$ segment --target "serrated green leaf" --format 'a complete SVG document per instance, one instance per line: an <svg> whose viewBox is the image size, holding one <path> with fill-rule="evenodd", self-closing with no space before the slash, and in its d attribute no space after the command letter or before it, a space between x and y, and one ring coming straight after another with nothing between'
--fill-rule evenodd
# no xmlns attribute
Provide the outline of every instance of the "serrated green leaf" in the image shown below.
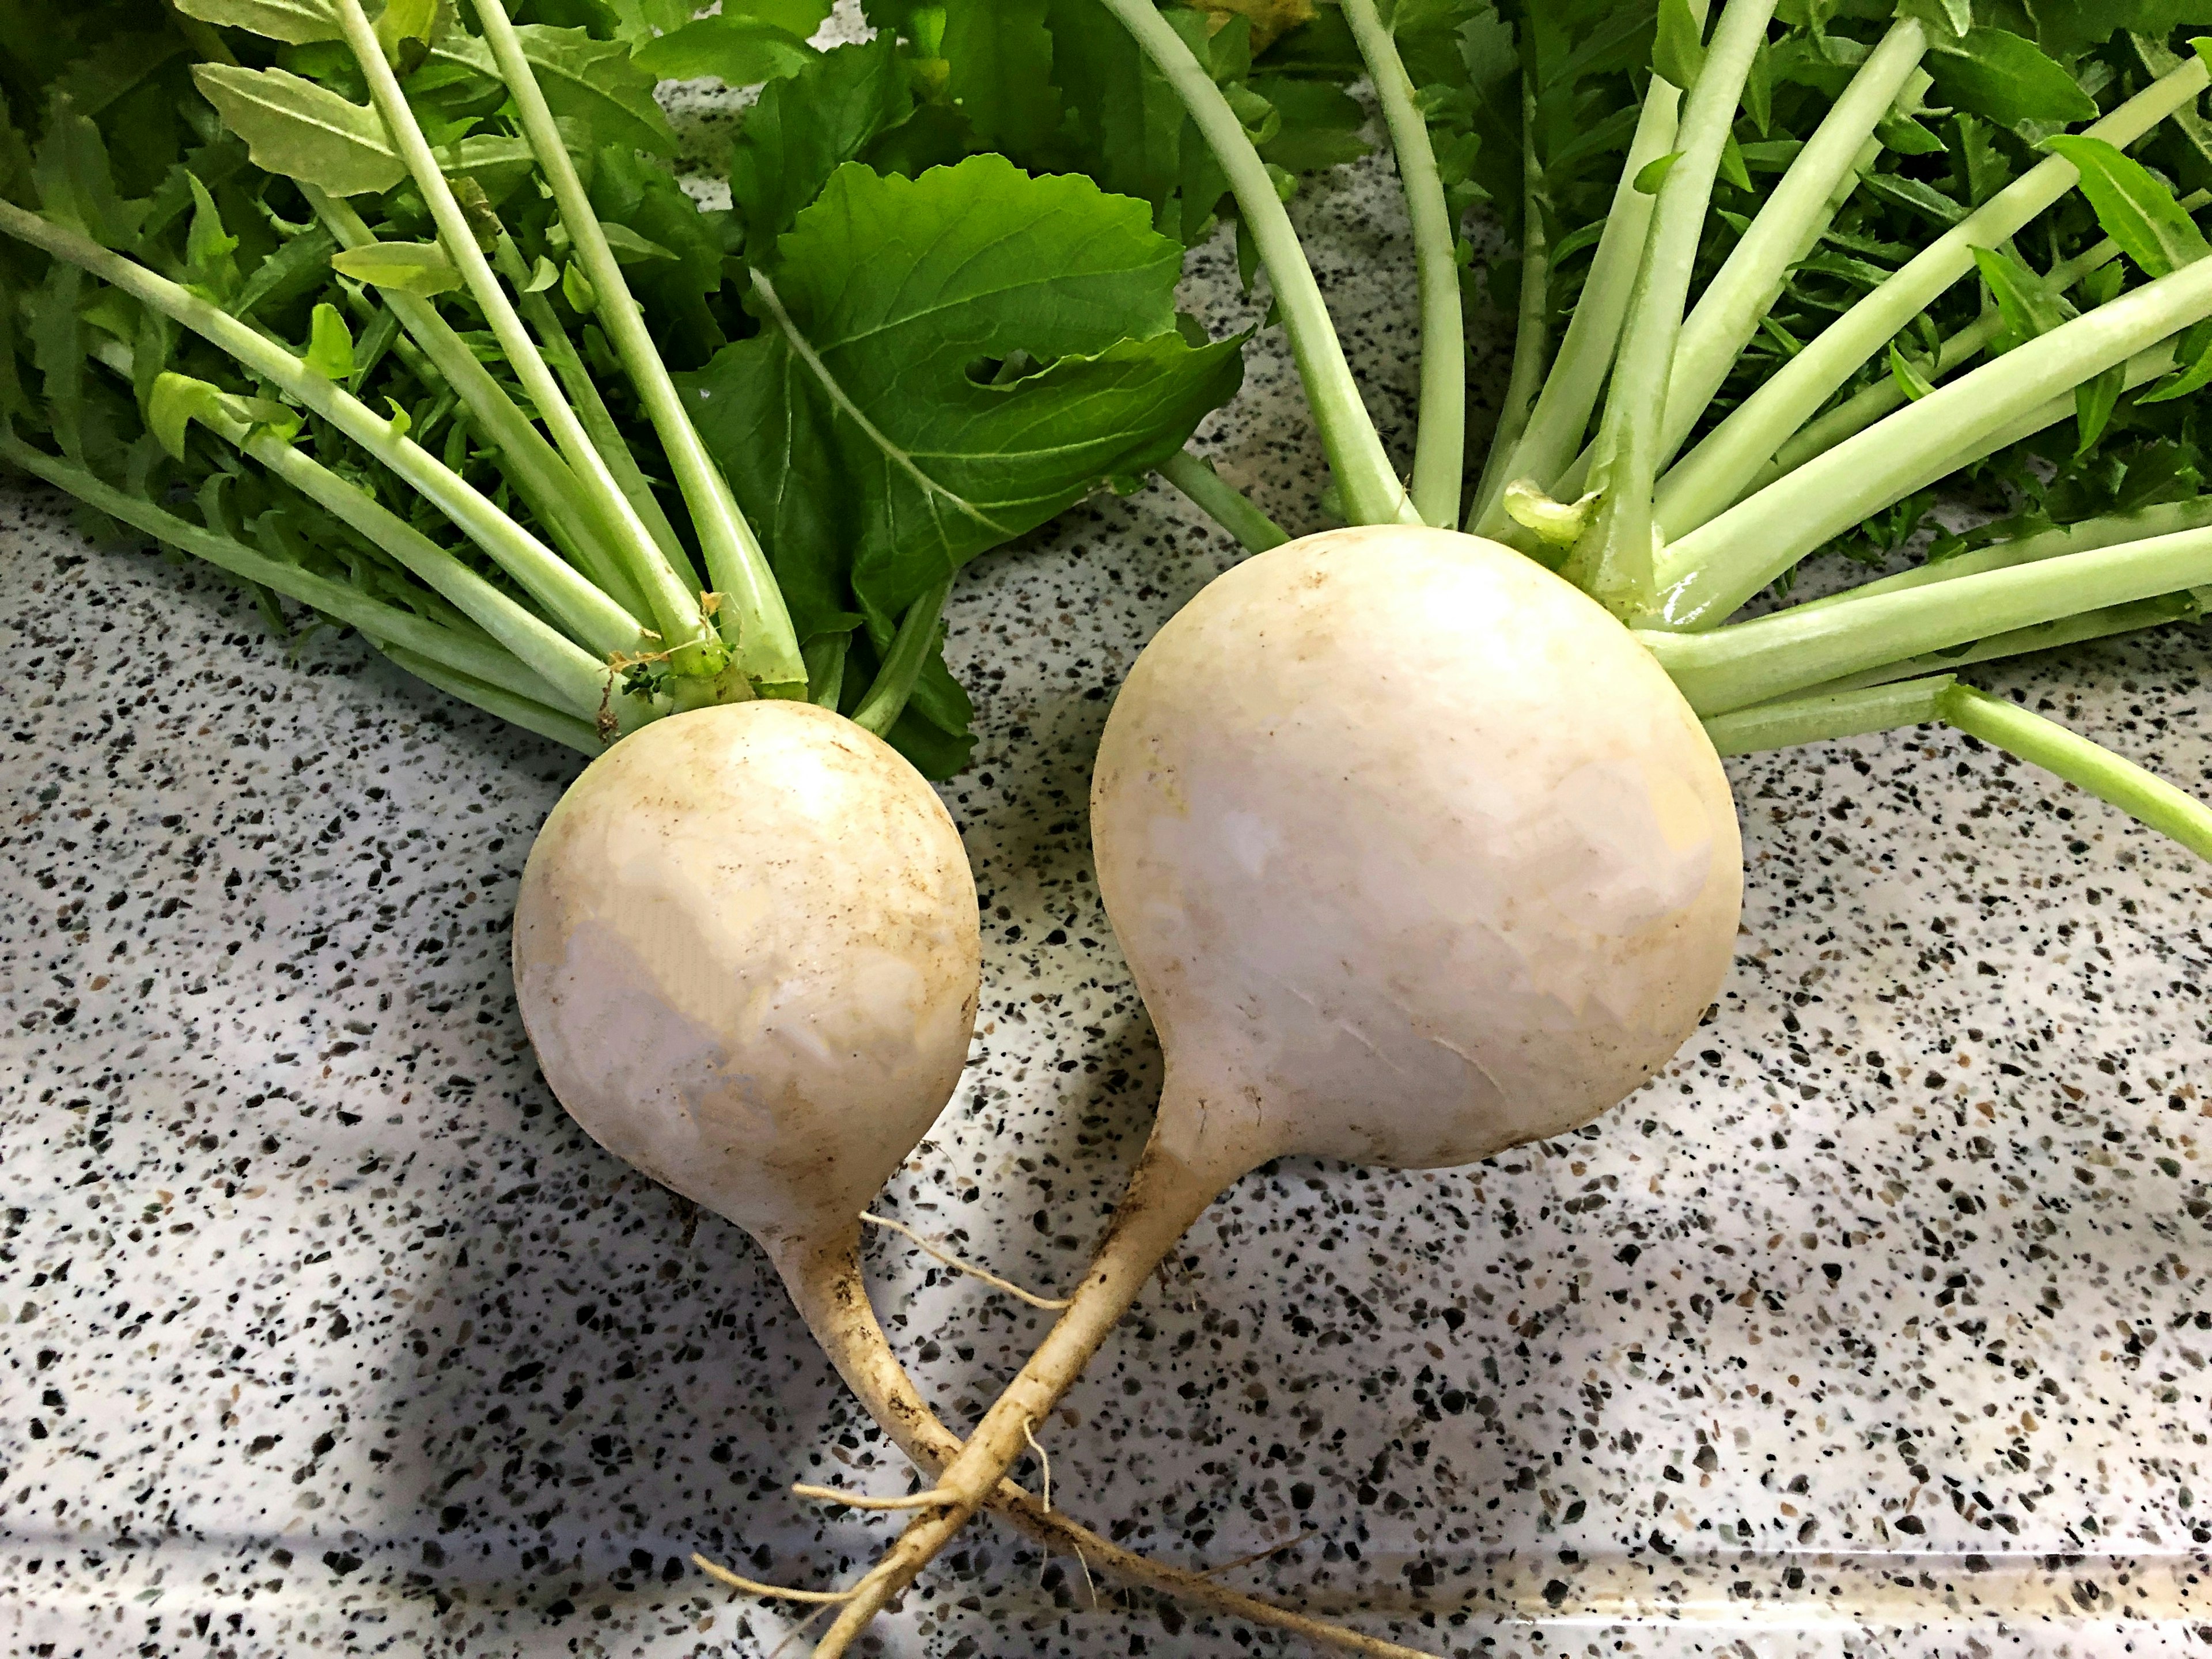
<svg viewBox="0 0 2212 1659"><path fill-rule="evenodd" d="M2100 108L2067 70L2021 35L2002 29L1981 27L1952 40L1936 33L1923 65L1933 78L1936 101L1975 113L2009 129L2027 122L2069 123L2095 118Z"/></svg>
<svg viewBox="0 0 2212 1659"><path fill-rule="evenodd" d="M842 46L813 59L799 76L769 84L744 121L732 155L730 179L734 204L744 220L751 257L763 258L802 208L813 201L839 167L857 157L876 137L908 118L915 104L894 41L887 33L869 43Z"/></svg>
<svg viewBox="0 0 2212 1659"><path fill-rule="evenodd" d="M343 40L343 33L331 0L172 0L179 12L203 21L236 27L294 46Z"/></svg>
<svg viewBox="0 0 2212 1659"><path fill-rule="evenodd" d="M225 230L219 208L204 185L195 177L189 179L195 205L186 239L187 283L221 303L226 303L238 286L238 273L234 256L240 240Z"/></svg>
<svg viewBox="0 0 2212 1659"><path fill-rule="evenodd" d="M337 381L350 379L356 367L353 336L342 314L333 305L319 302L312 312L310 343L304 360L308 369L328 380Z"/></svg>
<svg viewBox="0 0 2212 1659"><path fill-rule="evenodd" d="M331 256L337 246L327 230L318 225L283 241L247 276L231 308L234 315L246 319L264 307L276 311L325 285L329 278Z"/></svg>
<svg viewBox="0 0 2212 1659"><path fill-rule="evenodd" d="M778 244L778 261L754 304L763 327L685 380L686 400L769 549L804 637L837 628L855 607L889 617L968 559L1043 522L1109 479L1148 469L1179 446L1206 412L1233 393L1240 375L1237 342L1194 347L1177 330L1173 306L1181 249L1152 230L1144 204L1105 195L1085 179L1024 176L1002 158L987 154L908 181L848 165Z"/></svg>
<svg viewBox="0 0 2212 1659"><path fill-rule="evenodd" d="M1973 257L2002 319L2003 329L1991 345L1994 353L2002 354L2060 326L2070 319L2070 308L2045 288L2039 277L2009 253L1998 250L1975 248Z"/></svg>
<svg viewBox="0 0 2212 1659"><path fill-rule="evenodd" d="M2106 232L2128 258L2149 276L2160 278L2212 253L2212 246L2166 188L2142 166L2106 141L2081 135L2063 135L2046 140L2045 148L2072 163L2081 173L2081 188Z"/></svg>
<svg viewBox="0 0 2212 1659"><path fill-rule="evenodd" d="M673 155L677 140L653 95L656 76L635 63L625 43L595 40L586 30L529 24L515 29L524 55L553 114L586 123L597 143L621 143L661 155ZM458 64L495 82L501 80L488 44L455 26L444 29L430 46L430 61Z"/></svg>
<svg viewBox="0 0 2212 1659"><path fill-rule="evenodd" d="M42 396L49 426L64 453L79 459L83 454L83 416L86 361L82 323L78 309L83 293L84 274L77 266L55 260L40 289L27 297L24 307L27 336L32 347L33 366L41 377Z"/></svg>
<svg viewBox="0 0 2212 1659"><path fill-rule="evenodd" d="M193 66L193 78L229 130L246 141L254 165L343 197L384 193L407 177L405 165L393 150L381 119L373 108L352 103L326 88L280 69L252 70L233 65L202 64Z"/></svg>
<svg viewBox="0 0 2212 1659"><path fill-rule="evenodd" d="M800 74L819 55L804 37L769 21L726 13L698 20L639 47L632 61L659 78L679 80L714 79L735 88L756 85Z"/></svg>
<svg viewBox="0 0 2212 1659"><path fill-rule="evenodd" d="M2154 386L2137 394L2138 405L2155 404L2190 396L2212 384L2212 323L2201 322L2183 333L2178 355L2185 367Z"/></svg>
<svg viewBox="0 0 2212 1659"><path fill-rule="evenodd" d="M330 266L342 275L373 286L424 298L457 290L464 285L462 275L441 246L435 243L374 242L332 255Z"/></svg>
<svg viewBox="0 0 2212 1659"><path fill-rule="evenodd" d="M146 214L146 203L125 200L117 191L105 141L95 125L64 97L56 99L32 163L32 179L43 212L58 222L77 230L108 247L129 246Z"/></svg>

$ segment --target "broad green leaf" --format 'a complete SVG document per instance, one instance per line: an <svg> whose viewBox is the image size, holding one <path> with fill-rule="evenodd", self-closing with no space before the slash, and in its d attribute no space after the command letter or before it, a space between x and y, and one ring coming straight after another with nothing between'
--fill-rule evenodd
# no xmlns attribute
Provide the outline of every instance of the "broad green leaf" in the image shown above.
<svg viewBox="0 0 2212 1659"><path fill-rule="evenodd" d="M337 273L369 285L422 298L457 290L464 285L464 278L443 248L435 243L374 242L332 255L329 264Z"/></svg>
<svg viewBox="0 0 2212 1659"><path fill-rule="evenodd" d="M2009 129L2026 122L2066 123L2093 119L2100 113L2097 106L2069 71L2023 37L2003 29L1979 27L1952 40L1936 32L1923 66L1933 77L1935 101L1963 109Z"/></svg>
<svg viewBox="0 0 2212 1659"><path fill-rule="evenodd" d="M33 156L31 178L46 215L112 248L129 246L146 216L146 203L125 199L117 191L105 142L96 126L63 96L50 109L46 132Z"/></svg>
<svg viewBox="0 0 2212 1659"><path fill-rule="evenodd" d="M678 80L714 79L733 87L756 85L801 73L819 54L799 35L767 21L726 14L701 19L638 47L632 61L658 78Z"/></svg>
<svg viewBox="0 0 2212 1659"><path fill-rule="evenodd" d="M692 0L610 0L609 9L614 20L614 37L635 46L688 25L696 9Z"/></svg>
<svg viewBox="0 0 2212 1659"><path fill-rule="evenodd" d="M915 106L893 39L881 34L872 42L840 46L815 58L799 76L769 84L748 114L732 154L730 180L734 204L744 217L750 257L764 260L775 238L791 225L797 214L817 197L839 167L854 159L878 135L908 119Z"/></svg>
<svg viewBox="0 0 2212 1659"><path fill-rule="evenodd" d="M2212 253L2212 246L2170 192L2148 169L2106 141L2079 135L2063 135L2047 140L2045 147L2076 166L2081 175L2081 187L2104 229L2130 260L2152 277L2161 277Z"/></svg>
<svg viewBox="0 0 2212 1659"><path fill-rule="evenodd" d="M294 46L343 40L343 35L332 0L172 0L179 12L205 22L234 27Z"/></svg>
<svg viewBox="0 0 2212 1659"><path fill-rule="evenodd" d="M1692 85L1702 66L1705 55L1703 31L1687 0L1660 0L1657 8L1657 29L1653 48L1652 64L1653 71L1686 92Z"/></svg>
<svg viewBox="0 0 2212 1659"><path fill-rule="evenodd" d="M80 114L96 118L138 88L185 50L185 42L174 33L118 33L101 42L86 57L76 60L52 85L52 92L68 94Z"/></svg>
<svg viewBox="0 0 2212 1659"><path fill-rule="evenodd" d="M1367 115L1358 101L1340 88L1323 82L1264 76L1250 82L1251 89L1268 100L1282 117L1278 135L1260 147L1264 159L1294 173L1311 173L1359 160L1371 149L1362 136Z"/></svg>
<svg viewBox="0 0 2212 1659"><path fill-rule="evenodd" d="M560 28L532 24L516 28L524 55L553 113L587 123L597 143L622 143L662 155L674 155L678 142L653 94L657 76L633 62L629 46L619 41L596 40L582 28ZM430 60L459 64L495 82L501 79L488 44L455 26L445 29L430 46Z"/></svg>
<svg viewBox="0 0 2212 1659"><path fill-rule="evenodd" d="M1099 0L1048 0L1048 21L1054 37L1055 75L1069 112L1069 133L1077 141L1079 166L1109 191L1147 201L1163 218L1182 178L1182 153L1188 118L1176 94Z"/></svg>
<svg viewBox="0 0 2212 1659"><path fill-rule="evenodd" d="M384 193L407 177L405 165L392 149L388 134L375 111L281 69L258 70L202 63L192 69L195 81L229 129L246 142L254 165L344 197Z"/></svg>
<svg viewBox="0 0 2212 1659"><path fill-rule="evenodd" d="M1061 114L1060 95L1054 80L1054 43L1046 26L1047 0L945 0L945 21L941 52L948 68L945 93L988 147L1024 153L1042 143L1059 125Z"/></svg>
<svg viewBox="0 0 2212 1659"><path fill-rule="evenodd" d="M683 381L694 416L769 547L804 637L845 626L853 611L893 618L921 591L976 555L1036 527L1109 480L1142 474L1178 447L1204 414L1233 394L1241 375L1237 341L1194 347L1178 331L1173 303L1182 250L1152 230L1146 209L1072 176L1028 177L988 154L908 180L848 165L779 243L779 261L754 298L763 329Z"/></svg>
<svg viewBox="0 0 2212 1659"><path fill-rule="evenodd" d="M312 311L310 343L304 360L308 368L325 379L336 381L349 380L355 371L354 338L342 314L332 304L319 303Z"/></svg>
<svg viewBox="0 0 2212 1659"><path fill-rule="evenodd" d="M2063 301L2045 289L2039 277L2008 252L1978 247L1972 251L1975 261L2002 319L2003 329L1992 344L1993 352L2001 354L2062 325L2072 314Z"/></svg>
<svg viewBox="0 0 2212 1659"><path fill-rule="evenodd" d="M428 58L429 45L441 21L441 0L387 0L374 26L375 36L388 63L403 79L411 75Z"/></svg>

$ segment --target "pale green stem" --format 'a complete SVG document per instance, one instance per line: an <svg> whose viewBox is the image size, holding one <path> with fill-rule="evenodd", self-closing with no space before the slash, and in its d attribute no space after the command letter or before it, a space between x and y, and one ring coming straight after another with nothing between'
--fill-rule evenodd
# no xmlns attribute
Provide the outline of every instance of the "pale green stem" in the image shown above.
<svg viewBox="0 0 2212 1659"><path fill-rule="evenodd" d="M1639 615L1651 602L1654 588L1654 501L1669 377L1717 168L1749 74L1775 9L1774 0L1727 0L1694 85L1686 94L1679 142L1681 152L1662 185L1603 417L1590 479L1601 497L1592 526L1575 549L1565 574L1620 616Z"/></svg>
<svg viewBox="0 0 2212 1659"><path fill-rule="evenodd" d="M497 267L518 291L521 313L537 337L543 353L568 392L578 416L624 495L669 561L680 567L688 560L681 541L603 398L597 384L544 293L525 292L531 276L512 238L502 232L497 241Z"/></svg>
<svg viewBox="0 0 2212 1659"><path fill-rule="evenodd" d="M1877 666L2065 617L2212 584L2212 530L2199 529L1957 578L1934 585L1792 610L1699 634L1638 633L1695 709L1708 716L1782 697Z"/></svg>
<svg viewBox="0 0 2212 1659"><path fill-rule="evenodd" d="M2195 593L2171 595L2097 610L2051 623L1991 635L1966 646L1930 653L1821 684L1807 694L1838 693L2075 645L2199 618L2203 609Z"/></svg>
<svg viewBox="0 0 2212 1659"><path fill-rule="evenodd" d="M1391 464L1366 410L1306 257L1270 174L1237 115L1182 37L1151 0L1103 0L1165 77L1211 149L1234 195L1240 216L1267 268L1275 300L1346 515L1355 524L1419 523L1420 516Z"/></svg>
<svg viewBox="0 0 2212 1659"><path fill-rule="evenodd" d="M1714 626L1814 550L1885 507L1987 454L2067 418L2075 411L2072 389L2119 364L2131 386L2167 372L2173 362L2172 336L2212 311L2212 260L2205 260L2133 291L1938 389L1798 469L1668 548L1661 571L1662 605L1650 620L1656 626L1690 629Z"/></svg>
<svg viewBox="0 0 2212 1659"><path fill-rule="evenodd" d="M1882 374L1845 403L1802 428L1778 453L1746 493L1753 493L1910 401L1893 374ZM1980 354L2003 330L2002 313L1992 307L1973 323L1941 342L1935 362L1924 370L1936 382ZM2118 245L2108 239L2052 269L2039 283L2044 293L2060 297L2086 276L2119 257ZM2212 191L2197 191L2182 200L2185 210L2192 213L2212 203Z"/></svg>
<svg viewBox="0 0 2212 1659"><path fill-rule="evenodd" d="M507 477L562 550L621 605L642 622L653 615L635 585L607 542L605 532L585 489L566 463L429 301L396 290L380 289L378 295L476 419L478 428L500 448ZM352 249L371 245L376 239L349 203L303 183L301 187L313 210L343 248Z"/></svg>
<svg viewBox="0 0 2212 1659"><path fill-rule="evenodd" d="M1942 694L1939 717L1954 727L2058 776L2124 811L2148 827L2173 839L2201 858L2212 861L2212 810L2193 795L2092 742L2011 702L1960 684Z"/></svg>
<svg viewBox="0 0 2212 1659"><path fill-rule="evenodd" d="M741 511L725 476L701 440L646 325L501 0L477 0L476 9L489 45L557 205L575 254L597 296L598 313L655 431L688 508L721 608L717 612L741 671L763 696L805 698L806 671L786 603L763 549Z"/></svg>
<svg viewBox="0 0 2212 1659"><path fill-rule="evenodd" d="M2108 515L1990 544L1793 607L1790 615L1932 585L1961 577L2212 526L2212 494L2177 502L2160 504L2126 514Z"/></svg>
<svg viewBox="0 0 2212 1659"><path fill-rule="evenodd" d="M338 19L389 136L428 207L446 253L458 267L512 368L575 476L581 481L652 608L663 641L679 673L709 674L718 671L720 653L701 611L696 583L671 565L618 487L559 386L477 241L476 234L439 166L358 0L335 0Z"/></svg>
<svg viewBox="0 0 2212 1659"><path fill-rule="evenodd" d="M311 608L375 640L401 646L483 682L501 686L511 694L549 704L560 701L552 687L502 648L361 593L350 586L270 557L230 537L169 514L145 498L109 485L88 470L40 451L0 426L0 458L124 523L239 578Z"/></svg>
<svg viewBox="0 0 2212 1659"><path fill-rule="evenodd" d="M1949 287L1974 269L1972 250L1998 246L2077 185L2080 173L2069 163L2055 155L2046 159L1937 239L1796 354L1667 474L1656 509L1663 536L1673 541L1709 521L1733 504L1778 452L1858 369ZM2209 82L2204 65L2194 58L2086 130L2088 134L2124 147L2195 99Z"/></svg>
<svg viewBox="0 0 2212 1659"><path fill-rule="evenodd" d="M1724 757L1860 736L1937 720L1941 695L1956 682L1946 676L1868 690L1813 696L1762 704L1705 720L1705 731L1717 752Z"/></svg>
<svg viewBox="0 0 2212 1659"><path fill-rule="evenodd" d="M1186 449L1178 451L1160 466L1161 475L1250 552L1263 552L1291 538L1244 495L1220 477L1210 464Z"/></svg>
<svg viewBox="0 0 2212 1659"><path fill-rule="evenodd" d="M1893 24L1856 72L1759 210L1758 216L1705 289L1683 326L1671 368L1662 444L1662 456L1673 457L1696 425L1787 284L1793 268L1811 252L1880 148L1871 137L1918 70L1928 47L1926 32L1917 21L1902 20Z"/></svg>
<svg viewBox="0 0 2212 1659"><path fill-rule="evenodd" d="M1549 353L1552 263L1543 170L1535 143L1536 104L1531 70L1522 73L1523 198L1520 278L1512 368L1470 514L1477 517L1479 502L1500 493L1515 480L1506 473L1528 429L1544 380ZM1500 526L1496 538L1520 546L1520 538L1510 524Z"/></svg>
<svg viewBox="0 0 2212 1659"><path fill-rule="evenodd" d="M595 758L606 747L593 726L557 710L515 695L504 688L483 682L395 643L380 645L379 648L394 665L439 690L505 721Z"/></svg>
<svg viewBox="0 0 2212 1659"><path fill-rule="evenodd" d="M469 484L342 389L310 370L288 349L180 286L65 228L0 200L0 230L91 273L198 334L333 426L439 508L580 641L598 653L638 653L650 649L651 640L615 602Z"/></svg>
<svg viewBox="0 0 2212 1659"><path fill-rule="evenodd" d="M938 637L939 621L951 585L949 578L933 585L911 603L900 622L878 673L852 717L854 723L879 737L885 737L903 711Z"/></svg>
<svg viewBox="0 0 2212 1659"><path fill-rule="evenodd" d="M1452 221L1426 122L1391 33L1382 21L1373 0L1341 0L1380 104L1395 153L1415 248L1422 333L1418 435L1411 489L1415 507L1429 525L1449 528L1458 525L1466 464L1467 356L1455 228Z"/></svg>
<svg viewBox="0 0 2212 1659"><path fill-rule="evenodd" d="M1504 509L1504 492L1510 484L1526 478L1549 491L1580 448L1609 373L1640 265L1656 198L1636 189L1634 182L1647 166L1672 152L1677 133L1680 92L1656 76L1650 86L1603 231L1558 354L1523 430L1514 439L1502 428L1469 514L1469 531L1499 539L1513 533L1512 521ZM1692 9L1702 27L1710 0L1692 0Z"/></svg>

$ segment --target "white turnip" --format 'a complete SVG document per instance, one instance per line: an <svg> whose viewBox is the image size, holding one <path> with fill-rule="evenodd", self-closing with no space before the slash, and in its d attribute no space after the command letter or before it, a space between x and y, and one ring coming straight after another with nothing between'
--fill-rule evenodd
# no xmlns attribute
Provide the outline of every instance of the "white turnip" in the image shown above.
<svg viewBox="0 0 2212 1659"><path fill-rule="evenodd" d="M1219 1191L1268 1158L1308 1153L1401 1169L1457 1164L1573 1127L1602 1113L1666 1064L1714 999L1729 961L1741 895L1740 839L1726 776L1694 714L1650 655L1594 601L1510 548L1450 532L1394 526L1322 533L1258 556L1211 583L1141 653L1107 723L1093 782L1092 831L1102 896L1160 1036L1167 1073L1157 1122L1104 1243L1066 1314L939 1480L936 1499L866 1580L822 1645L833 1653L912 1577L1000 1478L1173 1244Z"/></svg>
<svg viewBox="0 0 2212 1659"><path fill-rule="evenodd" d="M909 1457L927 1469L949 1462L960 1443L934 1419L892 1354L866 1299L858 1262L859 1217L945 1106L965 1063L979 986L978 917L973 879L956 828L933 791L900 755L854 722L811 704L757 701L672 716L626 738L586 770L549 815L524 870L513 939L517 999L547 1079L568 1112L610 1152L743 1228L763 1246L812 1330L848 1384ZM1358 1652L1402 1656L1407 1650L1282 1611L1118 1548L994 1477L983 1493L1046 1547L1189 1601Z"/></svg>

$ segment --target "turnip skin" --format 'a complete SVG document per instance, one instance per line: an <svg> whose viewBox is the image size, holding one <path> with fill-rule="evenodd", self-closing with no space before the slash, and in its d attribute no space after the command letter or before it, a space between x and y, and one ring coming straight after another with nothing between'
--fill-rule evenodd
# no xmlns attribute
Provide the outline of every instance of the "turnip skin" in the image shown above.
<svg viewBox="0 0 2212 1659"><path fill-rule="evenodd" d="M1455 1165L1573 1127L1607 1109L1663 1066L1712 1002L1729 962L1741 901L1741 842L1727 778L1697 719L1656 661L1596 603L1511 549L1448 531L1382 526L1324 532L1251 559L1214 581L1167 624L1134 666L1105 729L1093 779L1093 833L1101 892L1168 1058L1162 1146L1191 1165L1238 1173L1294 1152L1399 1169Z"/></svg>
<svg viewBox="0 0 2212 1659"><path fill-rule="evenodd" d="M1092 830L1101 894L1160 1036L1166 1073L1159 1116L1104 1243L1066 1311L939 1480L947 1501L921 1513L861 1583L815 1653L837 1656L952 1534L1008 1468L1178 1237L1221 1190L1269 1158L1306 1153L1406 1169L1464 1163L1589 1121L1663 1067L1719 992L1742 902L1741 836L1724 771L1693 714L1655 660L1596 603L1511 549L1449 531L1381 526L1323 533L1255 556L1209 585L1164 628L1138 659L1108 721L1093 776Z"/></svg>
<svg viewBox="0 0 2212 1659"><path fill-rule="evenodd" d="M513 946L517 1000L547 1080L565 1108L606 1149L775 1247L842 1236L925 1133L949 1099L965 1063L980 986L979 921L973 878L956 828L932 788L890 746L831 711L796 702L760 701L679 714L641 728L594 762L552 811L526 864Z"/></svg>

